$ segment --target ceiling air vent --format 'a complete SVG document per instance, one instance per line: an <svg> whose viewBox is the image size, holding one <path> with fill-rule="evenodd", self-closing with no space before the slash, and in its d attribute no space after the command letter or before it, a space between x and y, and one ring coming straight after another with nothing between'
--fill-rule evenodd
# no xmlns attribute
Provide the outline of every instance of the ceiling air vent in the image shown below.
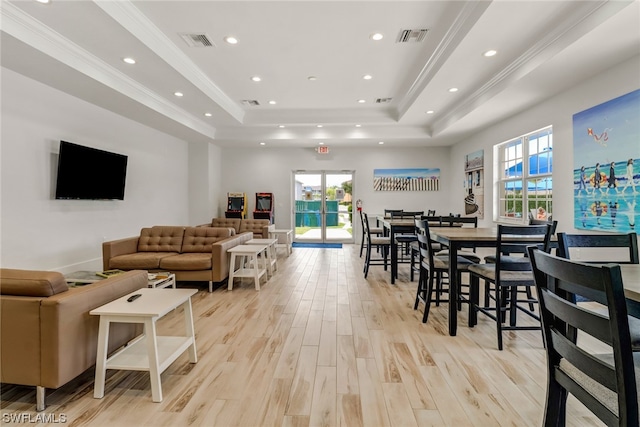
<svg viewBox="0 0 640 427"><path fill-rule="evenodd" d="M376 104L386 104L391 102L392 100L392 98L377 98L375 101Z"/></svg>
<svg viewBox="0 0 640 427"><path fill-rule="evenodd" d="M401 30L396 41L398 43L421 42L424 40L428 31L427 29L410 29L406 30Z"/></svg>
<svg viewBox="0 0 640 427"><path fill-rule="evenodd" d="M213 47L214 45L210 40L207 34L201 33L180 33L180 35L185 42L186 42L189 47Z"/></svg>
<svg viewBox="0 0 640 427"><path fill-rule="evenodd" d="M259 101L255 100L243 100L240 102L244 105L251 106L260 106Z"/></svg>

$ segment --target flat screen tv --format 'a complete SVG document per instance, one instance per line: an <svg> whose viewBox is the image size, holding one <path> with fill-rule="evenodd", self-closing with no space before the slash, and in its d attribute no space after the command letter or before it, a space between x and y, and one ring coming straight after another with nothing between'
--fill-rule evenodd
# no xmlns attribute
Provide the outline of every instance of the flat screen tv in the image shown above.
<svg viewBox="0 0 640 427"><path fill-rule="evenodd" d="M55 197L57 199L96 200L124 200L125 184L128 156L101 150L64 141L60 141Z"/></svg>

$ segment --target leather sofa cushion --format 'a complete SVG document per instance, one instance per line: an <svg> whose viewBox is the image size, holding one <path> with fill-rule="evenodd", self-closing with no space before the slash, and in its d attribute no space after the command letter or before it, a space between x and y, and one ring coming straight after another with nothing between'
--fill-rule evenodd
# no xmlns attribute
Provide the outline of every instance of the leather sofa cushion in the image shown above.
<svg viewBox="0 0 640 427"><path fill-rule="evenodd" d="M205 270L210 270L212 267L212 256L210 252L208 253L187 253L179 254L164 258L160 262L160 268L165 270L174 271Z"/></svg>
<svg viewBox="0 0 640 427"><path fill-rule="evenodd" d="M114 257L110 259L110 267L114 269L131 270L144 270L157 269L161 268L160 263L163 258L179 254L176 252L137 252L137 253L121 255Z"/></svg>
<svg viewBox="0 0 640 427"><path fill-rule="evenodd" d="M142 228L138 243L138 252L180 252L181 250L185 227L181 226L156 226L149 228Z"/></svg>
<svg viewBox="0 0 640 427"><path fill-rule="evenodd" d="M11 269L0 269L0 293L4 295L29 296L36 297L47 297L69 290L68 286L63 275L60 272Z"/></svg>
<svg viewBox="0 0 640 427"><path fill-rule="evenodd" d="M252 232L256 235L262 236L264 227L268 227L270 225L270 221L267 219L245 219L241 221L239 233L248 232Z"/></svg>
<svg viewBox="0 0 640 427"><path fill-rule="evenodd" d="M186 227L182 247L182 253L206 253L211 254L212 244L216 242L227 238L232 235L229 228L207 227Z"/></svg>
<svg viewBox="0 0 640 427"><path fill-rule="evenodd" d="M238 234L240 229L240 225L242 220L238 218L213 218L211 222L211 227L220 227L233 228Z"/></svg>

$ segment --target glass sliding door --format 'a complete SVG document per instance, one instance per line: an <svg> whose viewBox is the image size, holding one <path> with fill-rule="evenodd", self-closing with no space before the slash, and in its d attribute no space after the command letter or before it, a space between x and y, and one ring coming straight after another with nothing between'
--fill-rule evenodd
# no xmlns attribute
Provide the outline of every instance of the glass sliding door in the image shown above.
<svg viewBox="0 0 640 427"><path fill-rule="evenodd" d="M353 191L353 171L295 171L293 179L294 213L295 234L294 240L300 242L327 243L334 242L353 243L352 209Z"/></svg>

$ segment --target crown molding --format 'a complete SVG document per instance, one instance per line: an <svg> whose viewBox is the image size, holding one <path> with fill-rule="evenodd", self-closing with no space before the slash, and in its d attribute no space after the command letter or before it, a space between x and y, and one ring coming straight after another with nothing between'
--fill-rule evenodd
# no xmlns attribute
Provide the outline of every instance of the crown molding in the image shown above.
<svg viewBox="0 0 640 427"><path fill-rule="evenodd" d="M432 123L431 127L433 135L437 135L490 99L543 64L559 52L590 31L596 26L612 16L633 2L633 0L616 1L600 0L598 1L576 2L569 8L570 14L564 14L554 22L549 24L550 29L533 45L468 96L452 106L448 111L442 113L437 120Z"/></svg>
<svg viewBox="0 0 640 427"><path fill-rule="evenodd" d="M10 3L2 1L1 14L1 30L28 45L102 84L155 111L211 139L215 137L216 129L203 121L196 118L191 114L164 99L137 82L51 29Z"/></svg>
<svg viewBox="0 0 640 427"><path fill-rule="evenodd" d="M399 103L395 115L397 120L400 120L417 100L427 86L457 47L476 23L491 3L491 1L471 1L466 2L449 27L447 31L442 37L440 42L421 70L417 77Z"/></svg>
<svg viewBox="0 0 640 427"><path fill-rule="evenodd" d="M243 122L245 111L224 92L199 68L188 57L137 8L129 0L113 1L94 1L95 4L178 72L206 95L239 123Z"/></svg>

